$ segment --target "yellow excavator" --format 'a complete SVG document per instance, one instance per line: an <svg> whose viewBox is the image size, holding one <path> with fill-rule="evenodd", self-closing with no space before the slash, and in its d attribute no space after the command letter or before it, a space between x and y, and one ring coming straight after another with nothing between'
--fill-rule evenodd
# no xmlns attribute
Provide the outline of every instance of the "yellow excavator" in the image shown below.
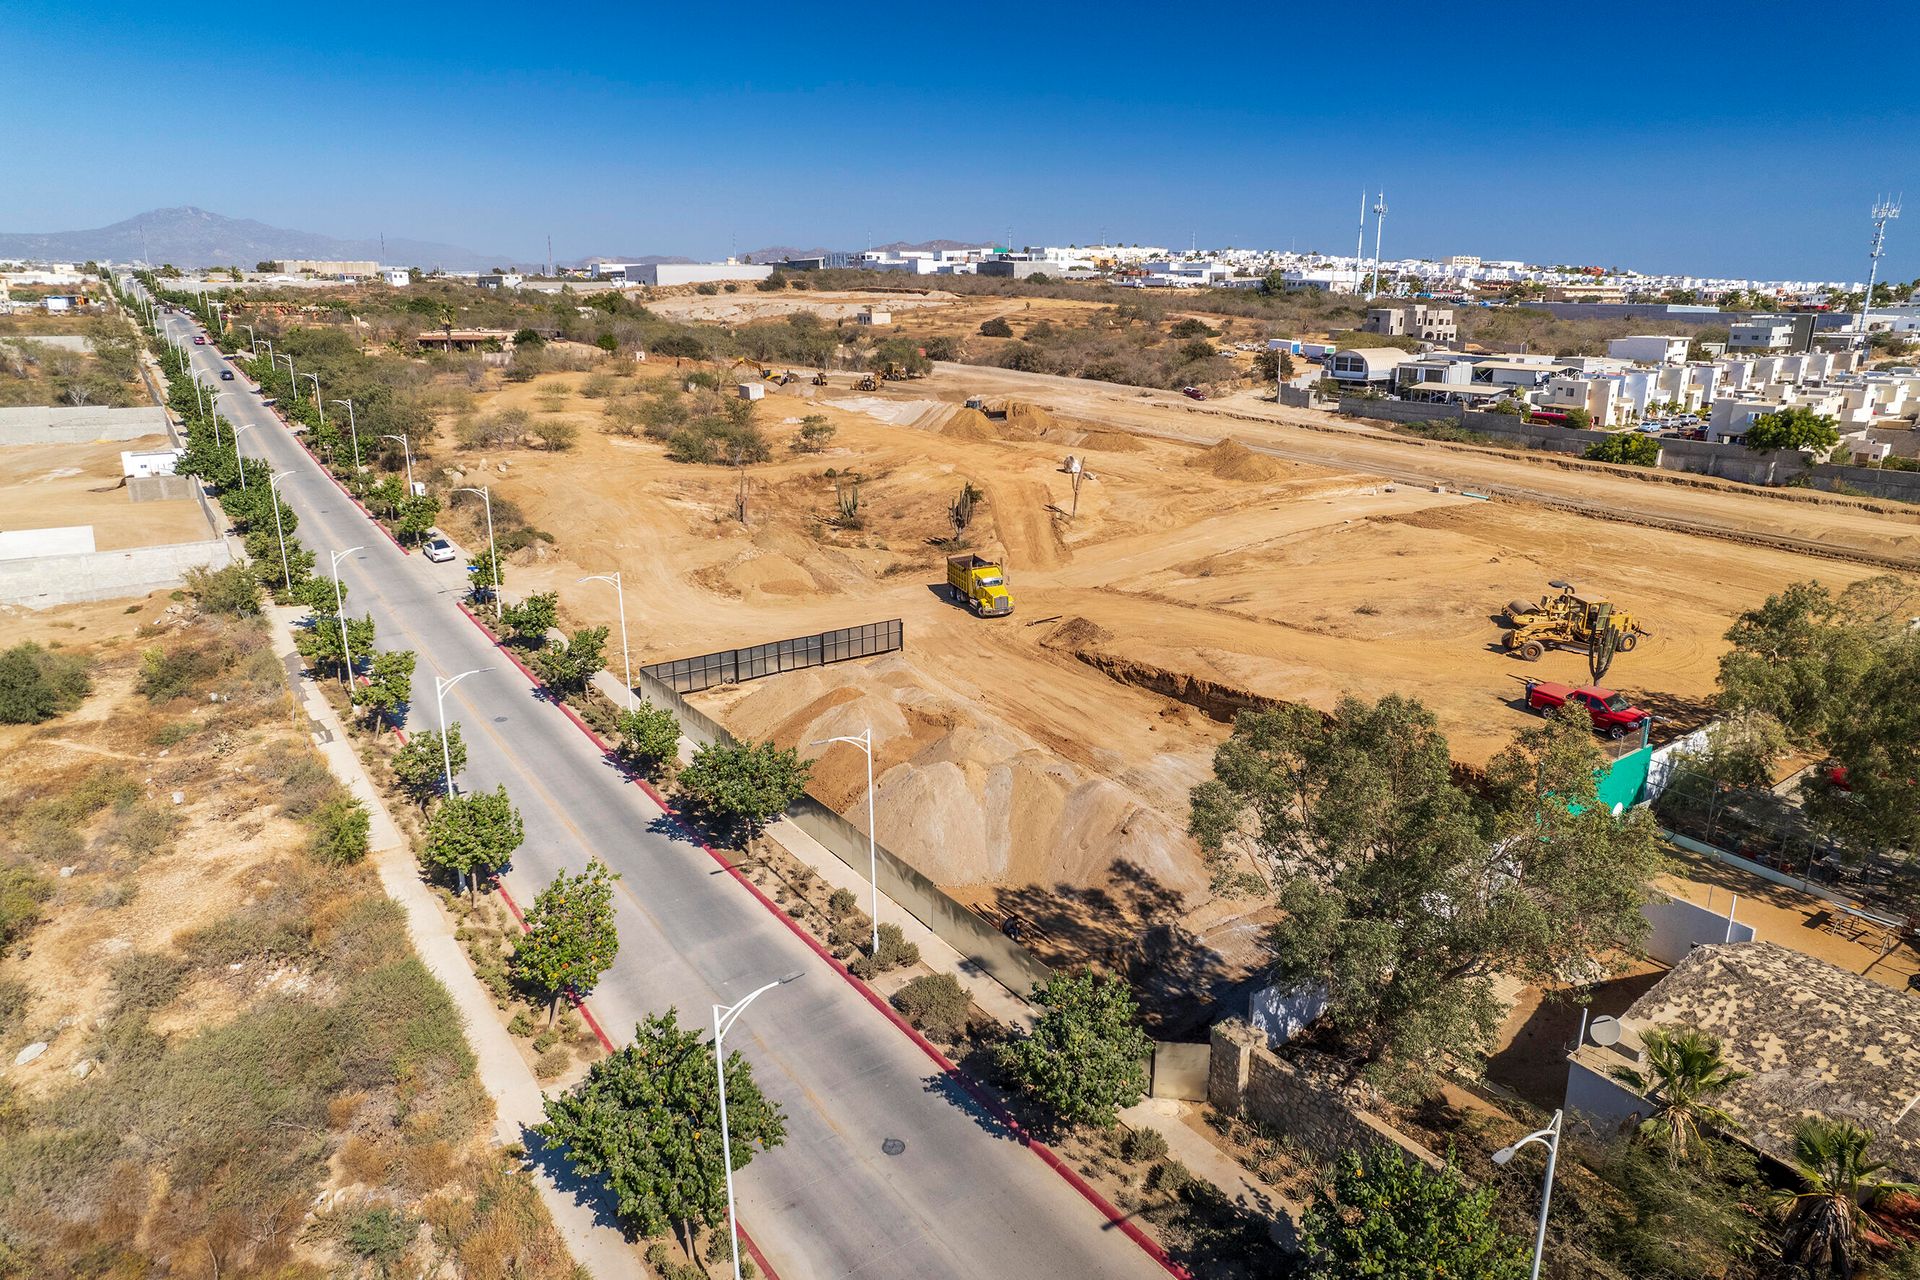
<svg viewBox="0 0 1920 1280"><path fill-rule="evenodd" d="M878 389L878 384L873 374L867 373L861 375L856 384L856 389L863 392L871 392Z"/></svg>
<svg viewBox="0 0 1920 1280"><path fill-rule="evenodd" d="M1579 595L1572 584L1556 579L1549 583L1558 593L1543 595L1538 602L1515 600L1506 605L1505 616L1510 625L1502 640L1504 649L1527 661L1538 660L1549 647L1587 647L1595 633L1611 629L1618 632L1617 651L1630 653L1637 645L1639 637L1653 634L1630 613L1616 607L1611 601Z"/></svg>

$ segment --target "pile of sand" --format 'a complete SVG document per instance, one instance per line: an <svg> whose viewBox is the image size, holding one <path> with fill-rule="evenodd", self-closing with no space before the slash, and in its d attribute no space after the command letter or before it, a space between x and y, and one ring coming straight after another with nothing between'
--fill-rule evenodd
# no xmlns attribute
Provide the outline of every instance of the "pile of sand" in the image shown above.
<svg viewBox="0 0 1920 1280"><path fill-rule="evenodd" d="M1134 435L1123 432L1096 430L1083 432L1079 443L1083 448L1113 452L1141 452L1147 447Z"/></svg>
<svg viewBox="0 0 1920 1280"><path fill-rule="evenodd" d="M1286 473L1284 466L1276 460L1254 452L1236 439L1225 439L1185 462L1187 466L1205 470L1222 479L1262 482L1276 480Z"/></svg>
<svg viewBox="0 0 1920 1280"><path fill-rule="evenodd" d="M1112 639L1113 635L1108 630L1080 615L1073 615L1051 630L1043 642L1047 647L1073 651L1103 643Z"/></svg>
<svg viewBox="0 0 1920 1280"><path fill-rule="evenodd" d="M1040 407L1022 402L1009 400L1004 404L1004 415L1001 427L1001 438L1011 440L1036 440L1058 427L1058 423L1047 411Z"/></svg>
<svg viewBox="0 0 1920 1280"><path fill-rule="evenodd" d="M996 440L1000 436L991 420L977 409L963 408L954 413L940 429L942 435L954 438L978 441Z"/></svg>

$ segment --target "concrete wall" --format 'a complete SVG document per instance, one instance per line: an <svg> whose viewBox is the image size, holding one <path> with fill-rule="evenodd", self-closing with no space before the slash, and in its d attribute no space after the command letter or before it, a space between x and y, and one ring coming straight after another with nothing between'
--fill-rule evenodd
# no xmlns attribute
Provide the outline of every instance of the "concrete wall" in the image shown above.
<svg viewBox="0 0 1920 1280"><path fill-rule="evenodd" d="M1368 1109L1357 1095L1344 1084L1340 1068L1322 1055L1298 1052L1283 1059L1266 1048L1258 1033L1242 1021L1216 1023L1211 1038L1208 1101L1226 1114L1244 1114L1278 1134L1290 1137L1324 1163L1337 1159L1345 1152L1397 1149L1437 1169L1443 1163L1439 1157Z"/></svg>
<svg viewBox="0 0 1920 1280"><path fill-rule="evenodd" d="M31 559L0 561L0 603L42 608L63 604L145 594L156 589L181 586L188 568L201 567L216 570L231 564L235 557L224 538L205 541L122 550L43 556Z"/></svg>
<svg viewBox="0 0 1920 1280"><path fill-rule="evenodd" d="M1651 926L1644 948L1649 957L1669 966L1676 965L1699 945L1752 941L1755 936L1754 928L1735 919L1730 923L1726 915L1677 899L1666 898L1644 904L1641 912Z"/></svg>
<svg viewBox="0 0 1920 1280"><path fill-rule="evenodd" d="M875 844L880 890L968 959L1013 992L1023 995L1034 985L1045 985L1053 971L978 915L949 896L911 864L882 845ZM864 878L869 872L867 833L810 795L803 795L785 816ZM685 698L651 676L639 672L633 689L648 701L674 711L684 736L699 745L728 744L737 741L722 726L689 704Z"/></svg>
<svg viewBox="0 0 1920 1280"><path fill-rule="evenodd" d="M1576 1060L1570 1060L1567 1086L1564 1104L1566 1112L1604 1139L1618 1134L1630 1120L1645 1116L1650 1108L1646 1101L1628 1087ZM1628 1059L1621 1058L1621 1065L1628 1065Z"/></svg>
<svg viewBox="0 0 1920 1280"><path fill-rule="evenodd" d="M174 500L189 500L197 497L197 488L192 477L184 475L166 474L143 477L128 477L126 486L131 500L135 503Z"/></svg>
<svg viewBox="0 0 1920 1280"><path fill-rule="evenodd" d="M0 445L57 443L80 444L106 440L122 440L169 434L165 411L157 406L122 408L43 406L0 408Z"/></svg>

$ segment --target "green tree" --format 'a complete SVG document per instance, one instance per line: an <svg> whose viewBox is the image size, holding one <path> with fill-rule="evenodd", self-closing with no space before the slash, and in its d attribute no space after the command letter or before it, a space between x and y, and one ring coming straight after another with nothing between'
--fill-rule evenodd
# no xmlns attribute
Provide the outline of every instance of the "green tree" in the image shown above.
<svg viewBox="0 0 1920 1280"><path fill-rule="evenodd" d="M1836 421L1830 416L1817 413L1806 406L1793 405L1759 417L1750 424L1743 437L1744 446L1752 450L1809 450L1821 455L1839 441Z"/></svg>
<svg viewBox="0 0 1920 1280"><path fill-rule="evenodd" d="M1568 429L1590 430L1593 424L1591 412L1583 407L1573 407L1564 411L1566 416L1565 425Z"/></svg>
<svg viewBox="0 0 1920 1280"><path fill-rule="evenodd" d="M460 892L471 892L469 876L503 867L524 841L524 826L503 785L490 792L474 792L443 797L431 812L421 852L421 861L432 870L454 873Z"/></svg>
<svg viewBox="0 0 1920 1280"><path fill-rule="evenodd" d="M1451 1164L1437 1171L1395 1149L1379 1149L1365 1155L1346 1152L1334 1174L1330 1190L1321 1190L1300 1223L1301 1276L1314 1280L1428 1280L1455 1276L1461 1280L1520 1280L1528 1274L1531 1252L1526 1242L1504 1231L1494 1218L1495 1191L1492 1187L1469 1188Z"/></svg>
<svg viewBox="0 0 1920 1280"><path fill-rule="evenodd" d="M644 700L631 709L618 712L614 726L620 739L618 752L623 764L651 778L657 778L663 767L678 758L680 727L672 712Z"/></svg>
<svg viewBox="0 0 1920 1280"><path fill-rule="evenodd" d="M1656 439L1643 433L1625 431L1610 434L1604 439L1590 444L1582 454L1588 460L1649 467L1657 464L1662 450Z"/></svg>
<svg viewBox="0 0 1920 1280"><path fill-rule="evenodd" d="M576 629L567 641L553 640L533 655L532 666L541 679L550 686L563 692L582 691L604 664L604 648L608 633L608 627Z"/></svg>
<svg viewBox="0 0 1920 1280"><path fill-rule="evenodd" d="M737 829L749 836L780 814L803 793L810 776L811 762L800 759L793 748L780 749L770 742L729 745L713 744L701 746L688 766L679 773L679 788L697 807L728 829Z"/></svg>
<svg viewBox="0 0 1920 1280"><path fill-rule="evenodd" d="M1001 317L992 317L982 323L978 331L981 336L1000 338L1009 338L1013 336L1013 329L1007 320Z"/></svg>
<svg viewBox="0 0 1920 1280"><path fill-rule="evenodd" d="M1635 1090L1648 1100L1653 1110L1638 1124L1638 1136L1661 1147L1671 1163L1679 1164L1698 1150L1712 1156L1701 1131L1703 1126L1730 1133L1738 1124L1715 1100L1750 1073L1727 1065L1719 1039L1693 1028L1653 1027L1642 1036L1647 1058L1645 1069L1615 1067L1613 1077Z"/></svg>
<svg viewBox="0 0 1920 1280"><path fill-rule="evenodd" d="M547 592L529 596L518 604L506 606L502 613L502 624L511 639L518 643L532 645L545 645L548 631L557 624L557 592Z"/></svg>
<svg viewBox="0 0 1920 1280"><path fill-rule="evenodd" d="M815 414L803 417L793 439L792 448L794 452L821 452L835 435L835 427L824 416Z"/></svg>
<svg viewBox="0 0 1920 1280"><path fill-rule="evenodd" d="M1894 1192L1913 1194L1920 1189L1883 1177L1887 1164L1867 1156L1874 1134L1848 1120L1811 1116L1802 1121L1796 1131L1792 1164L1804 1187L1800 1192L1781 1194L1774 1207L1785 1216L1780 1242L1782 1261L1806 1276L1852 1277L1866 1251L1858 1233L1870 1220L1869 1210Z"/></svg>
<svg viewBox="0 0 1920 1280"><path fill-rule="evenodd" d="M762 1092L739 1052L728 1053L724 1066L728 1109L727 1144L723 1156L714 1047L695 1030L680 1027L673 1009L640 1022L629 1045L592 1064L585 1079L570 1092L545 1099L546 1121L535 1129L545 1142L564 1147L571 1164L581 1173L602 1178L613 1193L620 1221L640 1236L657 1236L677 1227L690 1257L693 1228L726 1226L725 1159L737 1170L749 1164L758 1152L781 1145L785 1137L785 1115Z"/></svg>
<svg viewBox="0 0 1920 1280"><path fill-rule="evenodd" d="M439 730L424 730L413 733L391 759L392 770L402 789L424 806L430 797L443 791L447 764L450 759L452 773L461 773L466 762L466 751L458 722L448 727L444 754Z"/></svg>
<svg viewBox="0 0 1920 1280"><path fill-rule="evenodd" d="M1885 850L1920 850L1920 797L1916 797L1916 779L1920 779L1920 708L1909 693L1920 685L1920 634L1910 634L1878 649L1875 661L1862 683L1864 693L1849 713L1833 719L1820 739L1827 753L1844 770L1843 781L1817 769L1802 785L1807 814L1826 827L1856 860Z"/></svg>
<svg viewBox="0 0 1920 1280"><path fill-rule="evenodd" d="M361 659L372 653L376 638L375 625L370 617L345 619L345 641L350 650L343 648L341 621L328 607L324 612L316 610L295 637L296 647L311 669L326 674L347 675L347 658Z"/></svg>
<svg viewBox="0 0 1920 1280"><path fill-rule="evenodd" d="M1213 859L1223 884L1247 882L1268 885L1284 916L1269 935L1279 979L1302 990L1326 992L1328 1020L1358 1061L1384 1085L1422 1092L1449 1063L1485 1054L1501 1013L1490 984L1497 972L1553 986L1567 973L1606 967L1635 947L1647 928L1641 912L1646 880L1660 868L1655 829L1641 811L1616 820L1596 802L1599 749L1574 717L1554 719L1523 734L1489 766L1489 795L1471 794L1453 781L1451 752L1430 711L1414 700L1392 694L1374 703L1345 697L1330 718L1304 706L1243 713L1214 757L1214 779L1193 790L1190 830Z"/></svg>
<svg viewBox="0 0 1920 1280"><path fill-rule="evenodd" d="M566 993L580 999L590 992L618 954L618 938L612 903L612 872L595 858L575 876L562 870L537 897L526 917L527 932L517 943L509 965L513 981L547 1000L550 1026L559 998Z"/></svg>
<svg viewBox="0 0 1920 1280"><path fill-rule="evenodd" d="M416 654L410 650L374 652L369 667L367 683L353 689L353 700L376 718L376 723L395 724L398 710L411 702L411 683L416 664Z"/></svg>
<svg viewBox="0 0 1920 1280"><path fill-rule="evenodd" d="M405 497L399 505L395 516L396 530L400 536L410 538L417 542L422 540L433 530L439 514L439 500L431 495Z"/></svg>
<svg viewBox="0 0 1920 1280"><path fill-rule="evenodd" d="M1010 1075L1066 1125L1113 1126L1119 1110L1139 1102L1147 1087L1145 1065L1151 1047L1139 1023L1137 1007L1124 981L1084 970L1073 975L1055 974L1044 987L1035 986L1031 1000L1044 1009L1031 1032L1013 1040L1003 1049L1003 1064Z"/></svg>
<svg viewBox="0 0 1920 1280"><path fill-rule="evenodd" d="M35 724L78 707L91 688L85 659L43 648L35 642L25 641L0 653L0 724Z"/></svg>
<svg viewBox="0 0 1920 1280"><path fill-rule="evenodd" d="M490 549L479 552L469 563L469 598L478 603L490 603L493 599L496 581L503 588L508 579L505 561Z"/></svg>

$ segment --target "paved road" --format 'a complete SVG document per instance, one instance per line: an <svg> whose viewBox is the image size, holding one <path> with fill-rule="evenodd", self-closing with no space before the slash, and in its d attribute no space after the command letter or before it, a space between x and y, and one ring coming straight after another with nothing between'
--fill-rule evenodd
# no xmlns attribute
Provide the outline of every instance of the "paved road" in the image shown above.
<svg viewBox="0 0 1920 1280"><path fill-rule="evenodd" d="M434 728L433 675L494 667L461 683L447 697L447 715L461 724L470 759L460 782L467 790L505 784L524 816L527 840L506 880L516 898L525 903L560 869L577 870L597 856L619 872L619 958L591 1002L617 1042L645 1014L677 1005L684 1022L708 1026L713 1002L731 1003L769 979L799 971L803 979L754 1003L727 1040L751 1060L763 1087L789 1115L786 1146L761 1155L741 1176L742 1220L783 1280L838 1277L1048 1277L1161 1277L1166 1273L1053 1172L950 1091L925 1055L696 847L672 833L640 788L622 782L583 735L547 704L453 603L465 587L464 564L435 565L402 553L354 507L240 380L223 384L222 415L252 428L242 436L242 451L294 472L280 486L324 572L332 549L363 547L341 563L351 612L372 614L382 648L411 648L421 655L409 724ZM191 349L202 376L217 379L222 358L209 347ZM881 1154L889 1136L906 1141L902 1155ZM184 318L169 317L177 332L190 332Z"/></svg>

